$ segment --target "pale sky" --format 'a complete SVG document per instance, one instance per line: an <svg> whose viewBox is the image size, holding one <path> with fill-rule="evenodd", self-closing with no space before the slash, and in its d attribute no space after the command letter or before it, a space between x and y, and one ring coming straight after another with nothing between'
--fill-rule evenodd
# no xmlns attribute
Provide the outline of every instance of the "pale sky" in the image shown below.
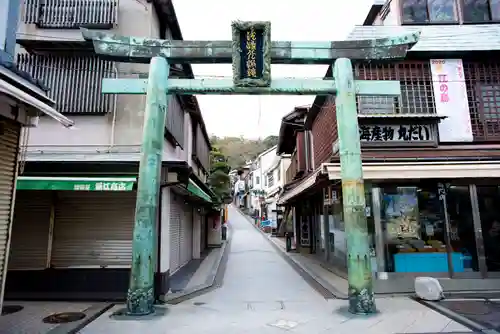
<svg viewBox="0 0 500 334"><path fill-rule="evenodd" d="M185 40L231 40L231 20L258 21L271 21L271 40L310 41L328 41L343 40L356 24L361 24L374 0L210 0L173 0L178 20ZM243 136L247 138L255 138L278 134L281 118L296 106L309 105L313 102L315 96L237 96L197 95L208 133L220 136ZM327 65L272 65L272 77L319 78L325 76ZM231 64L211 64L209 65L192 65L196 77L232 77Z"/></svg>

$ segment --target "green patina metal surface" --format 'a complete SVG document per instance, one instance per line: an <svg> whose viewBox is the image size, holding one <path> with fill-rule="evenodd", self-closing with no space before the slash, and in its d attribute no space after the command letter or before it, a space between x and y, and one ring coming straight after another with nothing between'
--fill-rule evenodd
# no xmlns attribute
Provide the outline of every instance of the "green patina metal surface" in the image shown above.
<svg viewBox="0 0 500 334"><path fill-rule="evenodd" d="M161 173L161 165L163 150L165 121L167 110L167 84L169 72L169 65L164 57L154 57L151 61L149 72L148 86L146 99L145 120L143 128L142 151L139 169L139 179L138 183L134 230L133 235L132 264L129 288L127 298L127 310L130 315L146 315L154 312L154 295L153 291L154 285L155 251L155 224L157 216L157 206Z"/></svg>
<svg viewBox="0 0 500 334"><path fill-rule="evenodd" d="M100 57L116 61L143 63L151 62L148 80L107 79L103 81L103 93L147 94L146 107L133 240L133 257L130 284L127 300L128 313L134 315L145 315L153 312L153 276L155 264L155 238L154 233L163 147L165 119L167 110L167 92L181 94L322 94L337 93L336 101L341 163L344 211L348 243L349 305L351 313L368 314L376 311L372 285L372 279L365 212L365 202L356 103L356 95L400 95L399 82L387 81L354 81L350 59L368 60L404 58L410 47L418 41L419 33L396 37L368 40L328 42L269 42L264 57L276 64L330 64L337 59L334 65L334 80L271 80L270 87L256 87L248 82L228 80L200 80L168 79L169 63L233 63L234 75L238 74L239 66L235 66L239 45L232 41L177 41L121 36L94 30L82 29L84 38L93 42L95 51ZM263 22L238 22L234 26L246 28ZM271 79L270 62L269 67L265 69L266 79ZM265 23L266 33L270 35L270 26Z"/></svg>
<svg viewBox="0 0 500 334"><path fill-rule="evenodd" d="M167 86L168 92L172 94L190 95L195 94L199 95L206 94L231 95L245 94L300 95L328 95L336 92L335 84L334 80L307 79L275 79L271 81L270 87L236 87L231 79L169 79ZM147 90L148 79L121 79L108 78L102 80L102 93L109 94L145 94ZM356 80L354 82L356 94L371 96L375 95L398 96L401 94L400 81L392 81Z"/></svg>
<svg viewBox="0 0 500 334"><path fill-rule="evenodd" d="M266 21L251 22L243 21L232 21L232 59L233 81L236 87L264 87L269 86L271 79L271 23ZM241 78L242 74L240 70L241 54L242 51L240 47L240 32L248 30L252 27L257 30L258 29L263 30L263 69L262 78L260 79Z"/></svg>
<svg viewBox="0 0 500 334"><path fill-rule="evenodd" d="M347 234L348 258L349 311L356 314L368 314L376 312L372 281L371 263L366 216L365 215L365 198L362 168L361 149L357 117L356 96L354 85L354 79L351 61L347 59L339 59L335 62L333 71L337 89L336 102L336 112L339 141L339 149L341 168L343 206L345 229Z"/></svg>
<svg viewBox="0 0 500 334"><path fill-rule="evenodd" d="M129 62L148 63L152 57L159 56L168 58L170 64L177 63L233 63L233 41L184 41L153 39L118 35L97 30L82 29L83 37L88 40L93 42L96 53L104 58ZM362 59L388 59L403 58L411 46L418 41L420 33L413 33L407 35L390 37L378 39L341 41L309 42L276 41L271 43L270 52L272 63L277 64L331 64L333 60L340 58Z"/></svg>

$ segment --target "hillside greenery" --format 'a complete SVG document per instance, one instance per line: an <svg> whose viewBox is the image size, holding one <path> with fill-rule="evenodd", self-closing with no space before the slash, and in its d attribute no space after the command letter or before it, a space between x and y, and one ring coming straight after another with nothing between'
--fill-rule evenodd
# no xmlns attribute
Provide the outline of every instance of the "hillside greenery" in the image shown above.
<svg viewBox="0 0 500 334"><path fill-rule="evenodd" d="M278 136L269 136L263 139L248 139L241 137L222 137L212 136L211 139L212 146L218 150L223 155L227 158L227 163L232 170L244 166L245 162L256 158L260 154L266 150L276 145L278 141Z"/></svg>

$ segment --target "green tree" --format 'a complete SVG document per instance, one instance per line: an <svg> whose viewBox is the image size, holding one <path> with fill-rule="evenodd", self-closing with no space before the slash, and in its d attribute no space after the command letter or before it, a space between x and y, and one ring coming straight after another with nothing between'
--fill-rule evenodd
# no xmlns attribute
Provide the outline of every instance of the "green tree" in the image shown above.
<svg viewBox="0 0 500 334"><path fill-rule="evenodd" d="M263 144L266 150L267 149L268 149L277 145L278 141L278 136L272 136L272 135L267 137L263 140Z"/></svg>
<svg viewBox="0 0 500 334"><path fill-rule="evenodd" d="M230 197L230 178L228 174L231 168L228 163L225 155L221 152L217 146L212 146L211 157L211 166L210 175L208 179L208 184L212 190L216 194L218 202L223 202L225 198Z"/></svg>

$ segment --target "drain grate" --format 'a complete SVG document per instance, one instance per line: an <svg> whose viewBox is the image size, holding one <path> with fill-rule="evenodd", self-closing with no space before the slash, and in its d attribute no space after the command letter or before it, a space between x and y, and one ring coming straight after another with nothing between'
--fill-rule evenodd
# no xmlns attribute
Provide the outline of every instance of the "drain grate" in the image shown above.
<svg viewBox="0 0 500 334"><path fill-rule="evenodd" d="M204 302L194 302L193 304L196 306L201 306L207 304Z"/></svg>
<svg viewBox="0 0 500 334"><path fill-rule="evenodd" d="M7 315L11 314L16 313L24 309L24 306L18 305L6 305L2 307L2 311L1 315Z"/></svg>
<svg viewBox="0 0 500 334"><path fill-rule="evenodd" d="M68 323L81 320L86 316L84 313L80 312L64 312L62 313L58 313L50 315L44 318L42 322L50 324L55 324Z"/></svg>

